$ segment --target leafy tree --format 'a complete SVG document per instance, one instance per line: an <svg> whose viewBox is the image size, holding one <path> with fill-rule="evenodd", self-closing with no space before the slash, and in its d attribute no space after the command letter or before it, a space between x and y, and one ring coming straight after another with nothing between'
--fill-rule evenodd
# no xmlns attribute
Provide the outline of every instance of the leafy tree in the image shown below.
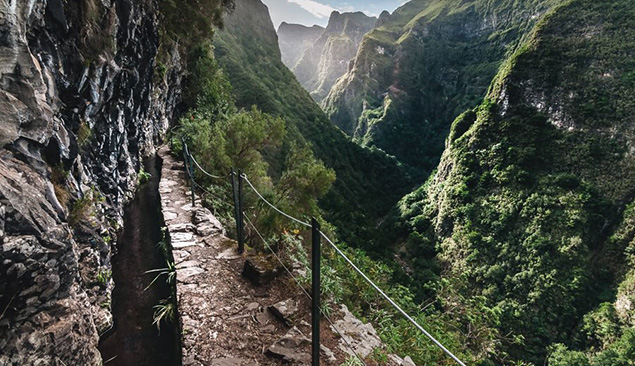
<svg viewBox="0 0 635 366"><path fill-rule="evenodd" d="M227 120L216 124L216 132L225 137L225 152L231 163L235 168L253 176L267 176L267 164L262 157L261 153L264 149L279 146L285 133L285 122L280 118L275 118L260 111L254 106L250 112L242 112L234 115Z"/></svg>
<svg viewBox="0 0 635 366"><path fill-rule="evenodd" d="M551 355L549 359L549 366L590 366L589 360L585 354L581 352L577 351L569 351L565 345L561 344L556 344L551 347Z"/></svg>
<svg viewBox="0 0 635 366"><path fill-rule="evenodd" d="M207 43L202 43L192 48L188 56L188 62L187 67L188 77L186 78L181 101L184 110L193 110L202 117L214 120L221 119L225 119L236 111L232 94L232 88L224 72L214 57L214 47Z"/></svg>
<svg viewBox="0 0 635 366"><path fill-rule="evenodd" d="M231 115L226 118L213 121L207 117L208 111L215 108L214 106L204 106L199 108L187 118L182 118L182 133L190 143L198 161L207 170L223 174L229 171L231 167L241 171L249 176L252 180L261 182L270 181L267 177L267 164L264 160L261 153L264 149L279 146L284 135L284 121L261 112L255 106L249 111L242 111Z"/></svg>
<svg viewBox="0 0 635 366"><path fill-rule="evenodd" d="M291 147L286 159L286 164L287 169L283 174L276 186L277 202L283 201L295 208L299 212L306 214L317 212L317 198L322 196L330 189L332 184L335 180L335 173L332 169L326 168L323 162L316 160L310 148L306 145L300 147L294 143Z"/></svg>

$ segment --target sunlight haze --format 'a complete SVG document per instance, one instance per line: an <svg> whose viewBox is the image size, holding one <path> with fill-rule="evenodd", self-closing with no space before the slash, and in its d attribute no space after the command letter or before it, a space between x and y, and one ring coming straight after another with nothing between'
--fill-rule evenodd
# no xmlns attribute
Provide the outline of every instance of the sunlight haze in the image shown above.
<svg viewBox="0 0 635 366"><path fill-rule="evenodd" d="M375 1L353 0L344 1L340 0L263 0L269 9L274 26L277 29L282 22L300 24L311 26L315 24L323 26L327 25L329 16L332 11L349 12L361 11L370 16L377 16L384 10L391 12L407 1L403 0L379 0Z"/></svg>

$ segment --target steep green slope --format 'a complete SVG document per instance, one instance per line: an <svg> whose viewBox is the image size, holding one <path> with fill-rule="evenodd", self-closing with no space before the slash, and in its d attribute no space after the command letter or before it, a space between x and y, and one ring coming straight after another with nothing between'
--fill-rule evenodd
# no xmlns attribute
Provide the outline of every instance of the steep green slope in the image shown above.
<svg viewBox="0 0 635 366"><path fill-rule="evenodd" d="M494 325L500 330L502 347L512 358L543 364L550 343L559 342L573 348L586 348L590 356L606 348L605 354L592 357L594 365L629 365L635 358L635 348L626 346L634 337L635 289L633 278L635 166L635 8L630 0L607 2L575 0L558 7L541 21L521 48L503 65L484 103L479 107L463 114L454 122L438 170L428 183L402 200L400 213L412 231L408 246L422 260L436 251L443 269L441 274L461 298L485 297L487 306L500 317ZM581 353L568 353L559 345L552 359L553 365L590 364L587 356ZM500 353L498 363L511 362Z"/></svg>
<svg viewBox="0 0 635 366"><path fill-rule="evenodd" d="M481 101L500 64L517 43L519 39L549 7L560 1L549 0L514 1L510 0L412 0L396 10L392 15L383 17L381 26L367 34L362 42L352 68L333 88L324 102L324 107L332 122L364 146L376 146L397 157L400 161L429 172L438 163L451 122L465 109L474 107Z"/></svg>
<svg viewBox="0 0 635 366"><path fill-rule="evenodd" d="M285 118L288 130L284 146L288 146L291 141L306 141L311 144L316 156L336 171L337 177L334 187L321 203L328 219L339 227L343 238L356 243L363 243L372 239L371 231L376 226L375 222L404 194L412 188L412 179L396 161L381 152L364 149L349 141L344 134L332 125L318 106L281 61L277 38L266 7L258 0L236 0L236 10L225 19L226 29L219 32L215 42L217 58L225 70L232 85L237 106L248 108L254 104L267 113ZM277 157L270 157L271 165L275 170Z"/></svg>

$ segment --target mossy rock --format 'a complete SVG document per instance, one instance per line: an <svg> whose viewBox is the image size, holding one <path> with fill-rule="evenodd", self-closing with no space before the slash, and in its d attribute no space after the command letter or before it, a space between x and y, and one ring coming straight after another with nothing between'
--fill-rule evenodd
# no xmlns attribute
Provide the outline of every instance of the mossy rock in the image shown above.
<svg viewBox="0 0 635 366"><path fill-rule="evenodd" d="M268 284L282 274L283 270L282 266L279 264L273 256L251 256L246 259L242 274L255 284L261 286Z"/></svg>

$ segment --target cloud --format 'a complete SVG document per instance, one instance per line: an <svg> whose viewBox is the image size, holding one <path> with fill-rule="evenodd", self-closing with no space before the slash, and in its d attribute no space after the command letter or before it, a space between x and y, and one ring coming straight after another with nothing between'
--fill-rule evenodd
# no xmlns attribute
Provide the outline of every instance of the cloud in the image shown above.
<svg viewBox="0 0 635 366"><path fill-rule="evenodd" d="M332 12L338 10L328 5L323 4L313 0L286 0L292 3L297 4L304 9L315 16L319 18L328 18Z"/></svg>

